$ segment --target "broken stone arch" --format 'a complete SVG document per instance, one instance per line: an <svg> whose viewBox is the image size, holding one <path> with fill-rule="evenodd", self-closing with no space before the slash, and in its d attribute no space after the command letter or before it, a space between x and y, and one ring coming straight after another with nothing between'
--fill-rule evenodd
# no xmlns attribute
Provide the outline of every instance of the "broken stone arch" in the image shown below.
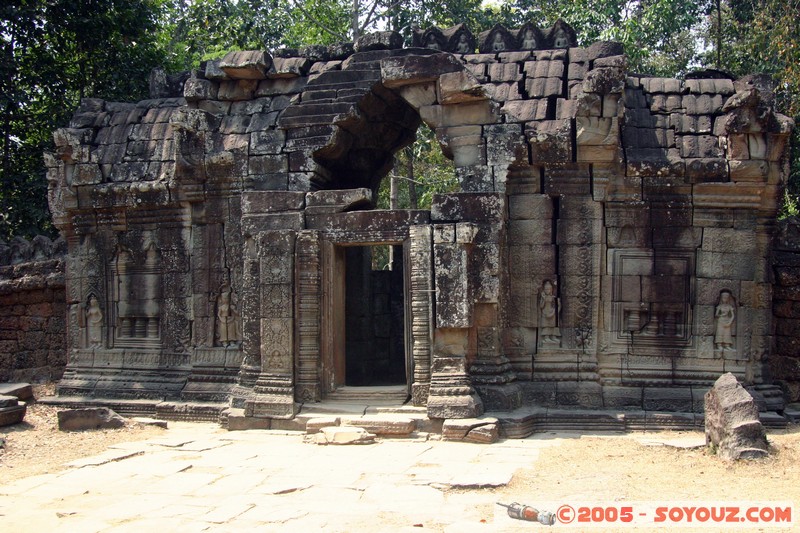
<svg viewBox="0 0 800 533"><path fill-rule="evenodd" d="M59 389L62 396L93 396L103 400L144 399L160 409L212 418L228 407L250 419L292 419L301 404L328 399L341 383L342 318L342 256L373 244L403 246L402 317L403 354L412 401L434 418L469 418L487 411L506 413L506 435L522 435L533 428L532 408L567 407L680 412L701 411L703 393L722 372L733 371L777 409L780 393L762 370L771 349L770 289L767 261L792 124L752 80L701 76L683 80L632 75L619 45L604 42L576 48L574 32L561 23L551 30L494 28L477 43L465 27L429 31L432 49L402 47L395 35L369 35L352 50L305 53L234 52L187 78L180 94L130 104L85 99L68 127L55 132L56 153L47 155L51 212L68 245L67 286L70 361ZM430 210L375 210L372 198L396 151L411 142L421 121L433 128L445 154L454 161L461 191L435 196ZM129 246L135 277L123 302L112 266L119 243ZM80 318L95 287L101 313L94 312L103 343L90 342Z"/></svg>

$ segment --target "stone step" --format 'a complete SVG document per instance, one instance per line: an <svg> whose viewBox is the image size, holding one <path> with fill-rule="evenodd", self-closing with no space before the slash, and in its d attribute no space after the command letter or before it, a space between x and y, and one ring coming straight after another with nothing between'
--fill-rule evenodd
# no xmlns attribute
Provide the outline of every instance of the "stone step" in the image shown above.
<svg viewBox="0 0 800 533"><path fill-rule="evenodd" d="M405 385L398 386L372 386L358 387L348 386L340 387L334 392L327 394L327 400L336 402L349 401L360 401L371 404L384 404L389 403L399 405L404 404L409 396Z"/></svg>
<svg viewBox="0 0 800 533"><path fill-rule="evenodd" d="M397 437L407 437L420 430L421 420L409 416L393 414L373 415L342 414L337 416L332 415L309 418L306 424L306 432L310 434L318 432L325 428L341 426L346 427L355 427L363 429L372 434L380 436Z"/></svg>

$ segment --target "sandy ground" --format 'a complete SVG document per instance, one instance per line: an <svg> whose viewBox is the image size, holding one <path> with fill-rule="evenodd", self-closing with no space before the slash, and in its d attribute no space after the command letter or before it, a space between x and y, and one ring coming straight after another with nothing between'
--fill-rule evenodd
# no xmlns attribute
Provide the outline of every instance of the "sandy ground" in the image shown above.
<svg viewBox="0 0 800 533"><path fill-rule="evenodd" d="M58 430L57 407L31 403L28 407L23 423L0 427L0 452L0 483L35 475L58 472L66 468L63 464L75 459L96 455L106 450L108 446L122 442L144 440L161 435L167 430L153 426L143 425L128 421L125 427L111 430L64 432ZM34 385L34 396L38 398L54 394L53 384Z"/></svg>
<svg viewBox="0 0 800 533"><path fill-rule="evenodd" d="M707 448L680 448L652 442L676 442L703 439L703 432L632 433L621 436L576 436L556 446L544 448L533 468L519 470L509 485L497 491L498 501L515 501L555 513L561 505L567 504L576 509L580 507L617 507L633 504L648 509L651 517L654 506L694 506L749 502L776 505L783 502L793 506L795 515L800 509L800 427L768 433L772 456L761 460L726 462L710 453ZM758 528L753 525L737 524L739 531L777 531L776 527ZM799 530L798 517L794 516L794 530ZM704 526L697 531L721 530ZM687 529L685 525L672 527ZM608 531L609 524L602 526Z"/></svg>
<svg viewBox="0 0 800 533"><path fill-rule="evenodd" d="M562 505L615 506L636 502L673 504L677 502L719 502L800 503L800 428L793 427L787 430L769 433L772 456L763 460L732 462L722 461L704 448L678 447L672 446L702 439L701 432L634 433L623 435L538 434L537 439L558 439L557 445L544 447L536 461L517 472L508 486L491 489L460 489L469 492L491 491L493 502L518 502L554 512ZM63 471L65 463L78 458L99 454L112 444L149 439L167 434L169 430L130 422L122 429L79 432L59 432L55 407L30 404L24 423L0 428L0 439L5 440L0 450L0 483L35 475ZM491 524L503 508L483 504L481 511ZM37 396L49 393L47 388L38 387Z"/></svg>

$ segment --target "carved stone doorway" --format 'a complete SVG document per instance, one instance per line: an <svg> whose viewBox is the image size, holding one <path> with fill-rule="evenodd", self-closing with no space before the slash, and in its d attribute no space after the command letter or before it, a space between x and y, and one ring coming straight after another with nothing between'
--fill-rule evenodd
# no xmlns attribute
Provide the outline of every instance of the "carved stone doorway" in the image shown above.
<svg viewBox="0 0 800 533"><path fill-rule="evenodd" d="M369 245L332 245L327 247L325 271L327 279L325 310L323 317L324 354L323 359L326 392L331 393L341 386L356 387L376 387L394 385L408 385L408 346L406 340L406 296L405 255L401 244L374 244Z"/></svg>

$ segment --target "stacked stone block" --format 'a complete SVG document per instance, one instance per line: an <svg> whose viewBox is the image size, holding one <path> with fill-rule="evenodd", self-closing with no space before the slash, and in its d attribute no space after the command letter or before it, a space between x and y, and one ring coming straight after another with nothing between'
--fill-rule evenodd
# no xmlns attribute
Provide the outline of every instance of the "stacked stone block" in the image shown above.
<svg viewBox="0 0 800 533"><path fill-rule="evenodd" d="M66 337L66 312L64 286L64 242L60 240L52 242L46 237L38 236L31 242L18 237L8 244L0 243L0 332L0 381L25 381L59 379L67 362Z"/></svg>

